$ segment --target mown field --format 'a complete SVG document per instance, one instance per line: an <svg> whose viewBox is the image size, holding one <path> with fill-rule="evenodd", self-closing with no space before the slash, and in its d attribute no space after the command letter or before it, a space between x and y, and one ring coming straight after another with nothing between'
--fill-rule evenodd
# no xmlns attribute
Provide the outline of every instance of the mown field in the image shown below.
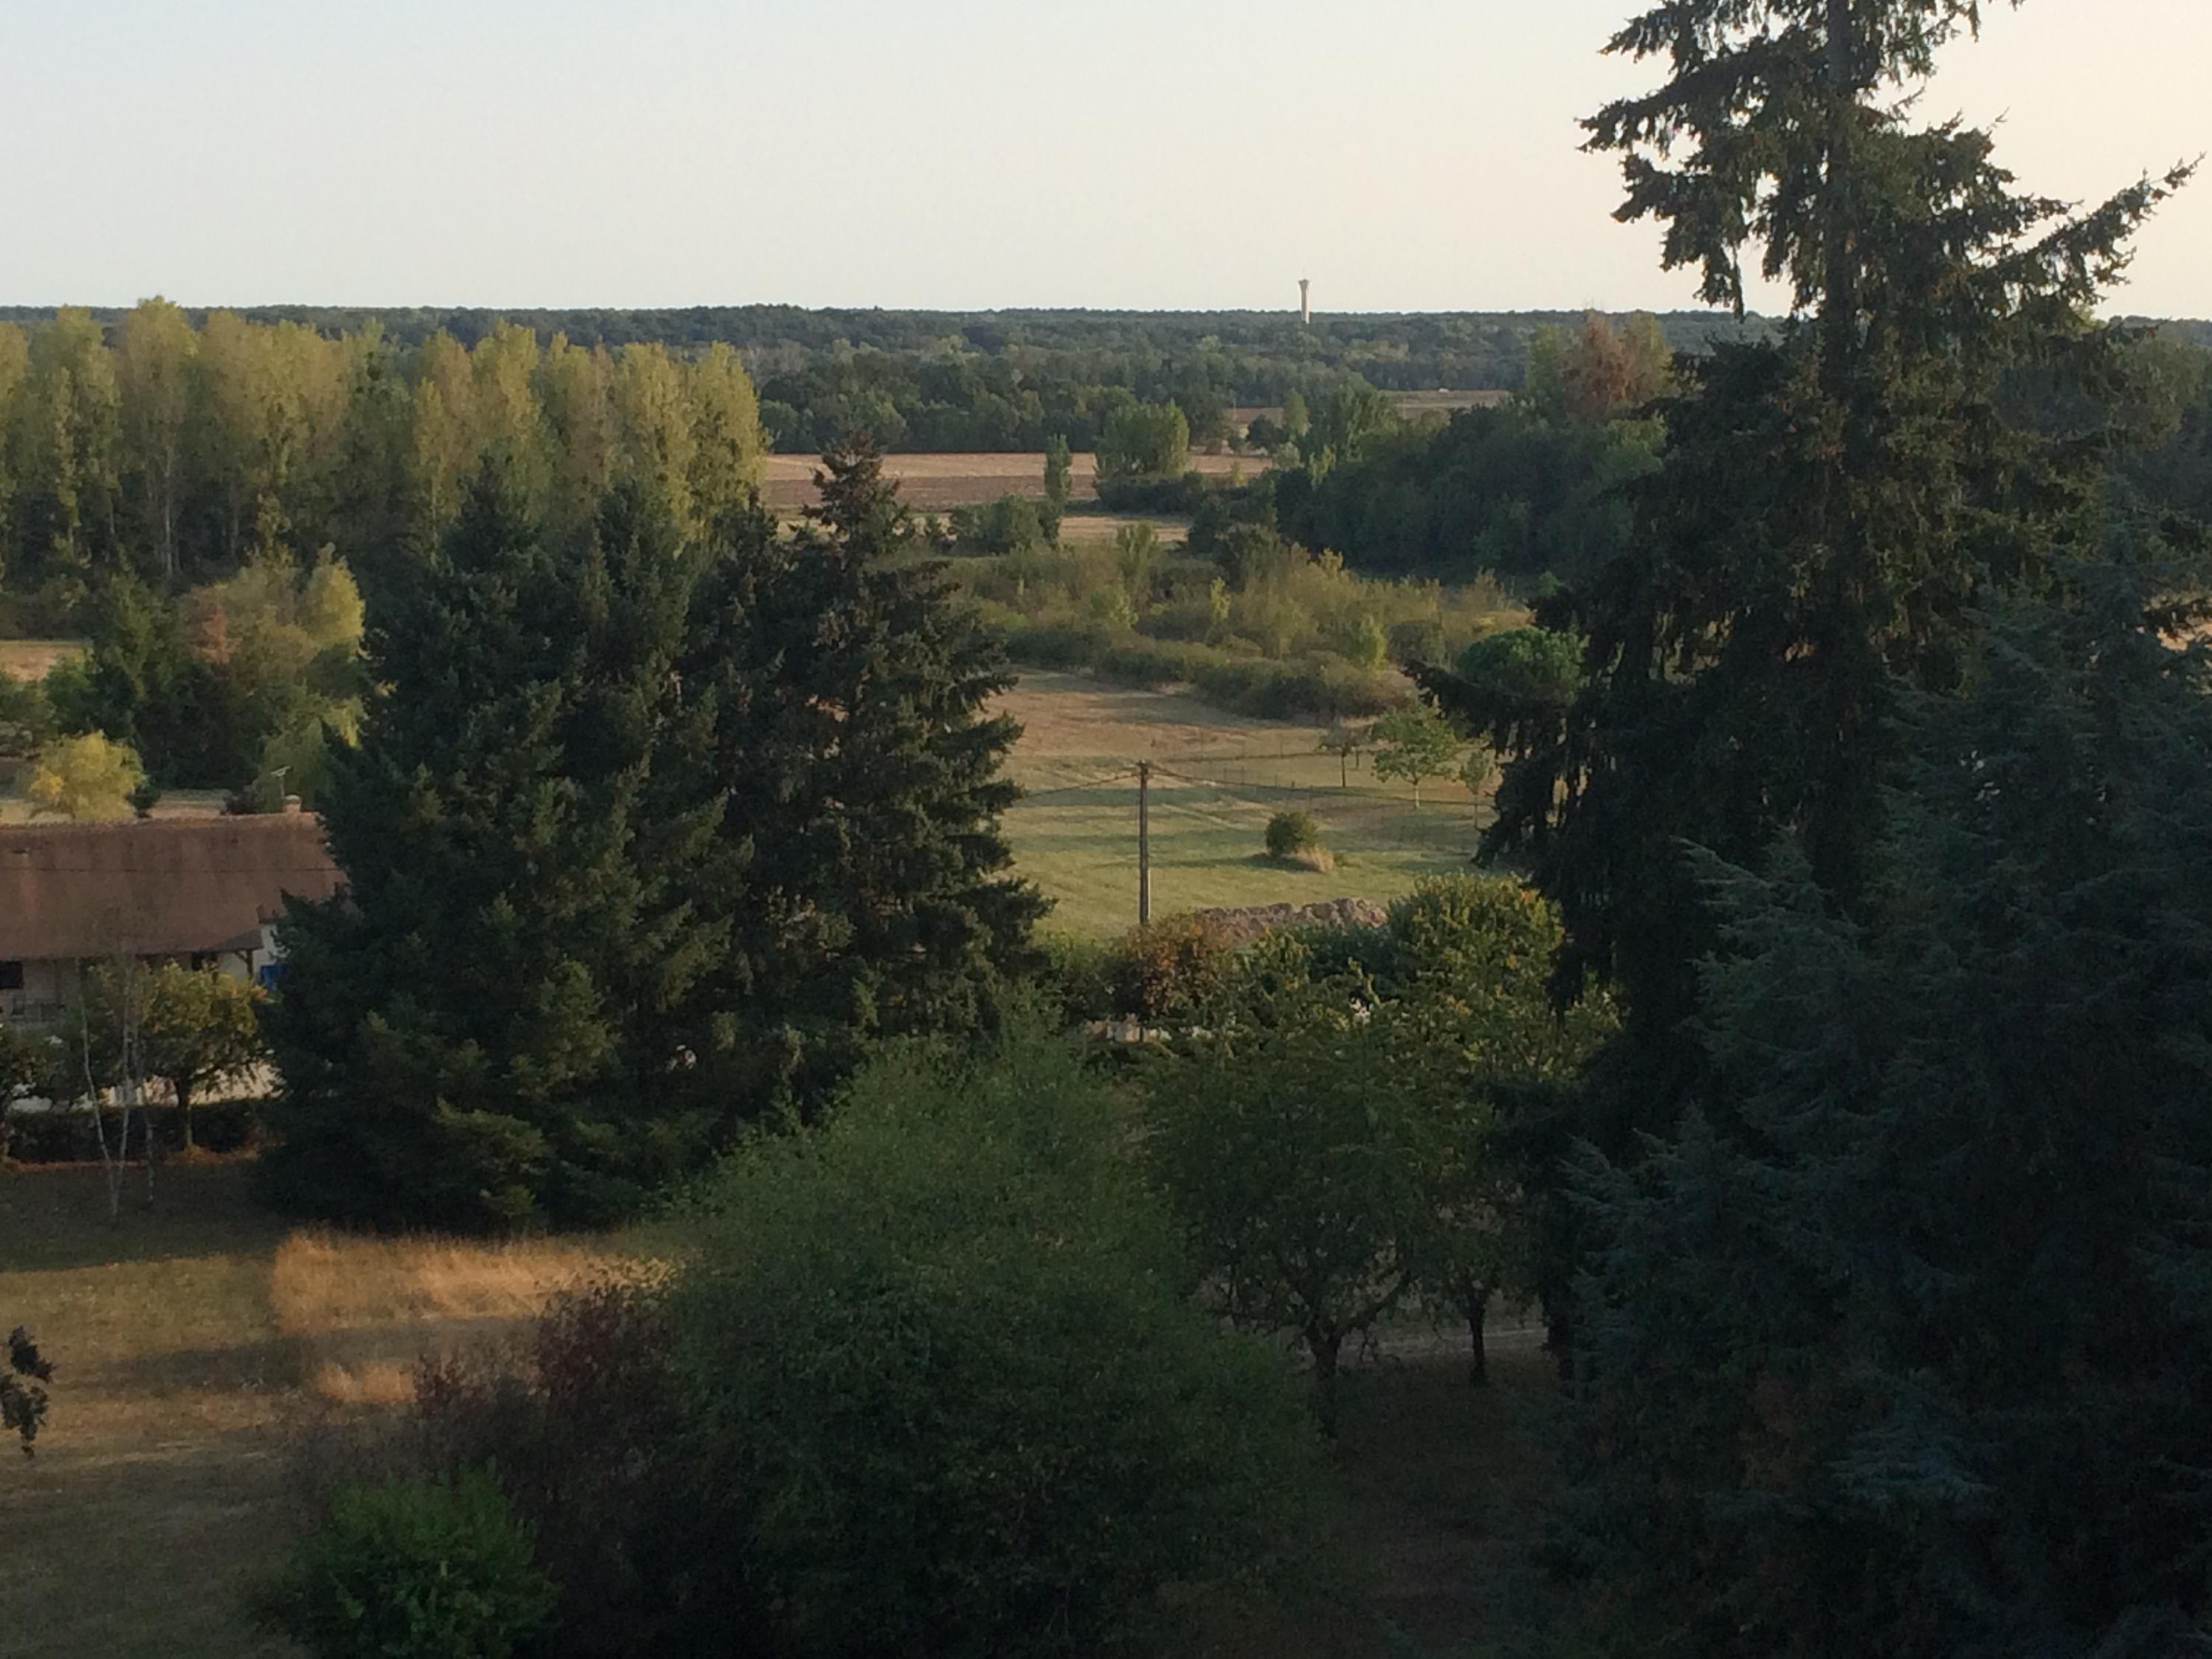
<svg viewBox="0 0 2212 1659"><path fill-rule="evenodd" d="M51 1419L33 1461L0 1462L0 1525L9 1554L0 1609L0 1654L9 1659L283 1659L292 1647L254 1632L242 1608L252 1582L278 1559L298 1522L292 1460L319 1423L393 1408L418 1354L512 1334L556 1287L653 1248L647 1234L493 1245L426 1238L375 1240L288 1228L252 1207L246 1163L173 1164L162 1171L155 1205L109 1225L98 1169L21 1169L0 1173L0 1325L28 1324L58 1368ZM1232 1659L1477 1659L1527 1627L1545 1599L1525 1548L1548 1480L1544 1440L1553 1389L1532 1330L1493 1329L1491 1387L1468 1388L1462 1353L1423 1328L1406 1329L1348 1374L1328 1581L1294 1610L1223 1613L1188 1654Z"/></svg>
<svg viewBox="0 0 2212 1659"><path fill-rule="evenodd" d="M1425 875L1465 871L1488 809L1455 781L1431 780L1418 808L1407 787L1378 781L1364 760L1345 787L1337 759L1319 750L1320 726L1244 719L1187 696L1120 688L1073 675L1026 672L1002 706L1025 727L1011 769L1029 795L1006 819L1018 870L1056 902L1048 927L1083 937L1111 937L1135 924L1137 900L1137 762L1155 763L1151 811L1153 914L1352 896L1392 899ZM1261 838L1268 818L1286 808L1302 808L1319 821L1336 867L1326 872L1267 860Z"/></svg>
<svg viewBox="0 0 2212 1659"><path fill-rule="evenodd" d="M1042 452L892 454L884 459L884 476L899 483L902 500L922 511L938 511L1017 493L1042 496L1045 458ZM780 512L793 510L816 500L811 477L820 463L815 456L777 454L767 457L762 493L767 506ZM1207 477L1225 479L1238 470L1249 477L1268 470L1267 457L1194 454L1190 465ZM1096 457L1079 453L1070 457L1073 498L1079 501L1096 500Z"/></svg>

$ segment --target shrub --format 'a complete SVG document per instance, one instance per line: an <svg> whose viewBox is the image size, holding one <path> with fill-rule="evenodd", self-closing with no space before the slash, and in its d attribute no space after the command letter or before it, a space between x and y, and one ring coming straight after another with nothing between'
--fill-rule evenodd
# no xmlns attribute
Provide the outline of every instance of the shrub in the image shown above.
<svg viewBox="0 0 2212 1659"><path fill-rule="evenodd" d="M609 1280L556 1297L522 1346L427 1362L418 1372L410 1426L416 1474L454 1480L472 1468L489 1467L536 1537L535 1554L561 1592L555 1631L543 1644L557 1654L604 1658L678 1645L686 1625L731 1599L727 1560L702 1557L692 1534L708 1514L723 1531L734 1531L741 1492L697 1492L684 1455L671 1356L673 1337L660 1285Z"/></svg>
<svg viewBox="0 0 2212 1659"><path fill-rule="evenodd" d="M488 1472L470 1469L453 1479L349 1486L337 1492L322 1524L301 1540L289 1568L268 1592L260 1613L266 1622L324 1659L504 1659L545 1625L556 1602L553 1587L533 1561L532 1536Z"/></svg>
<svg viewBox="0 0 2212 1659"><path fill-rule="evenodd" d="M1040 552L1050 539L1036 501L1024 495L1006 495L986 503L953 507L949 526L956 550L963 553L998 556Z"/></svg>
<svg viewBox="0 0 2212 1659"><path fill-rule="evenodd" d="M1113 958L1108 948L1094 941L1046 933L1036 940L1044 963L1037 976L1038 988L1065 1026L1114 1016Z"/></svg>
<svg viewBox="0 0 2212 1659"><path fill-rule="evenodd" d="M1300 809L1277 813L1270 820L1264 833L1267 853L1274 858L1286 860L1295 854L1316 850L1321 847L1320 824L1309 814Z"/></svg>
<svg viewBox="0 0 2212 1659"><path fill-rule="evenodd" d="M1212 488L1203 474L1193 470L1176 476L1118 478L1101 475L1097 484L1097 498L1103 507L1113 513L1189 516L1197 514Z"/></svg>
<svg viewBox="0 0 2212 1659"><path fill-rule="evenodd" d="M1016 662L1045 669L1072 669L1089 666L1111 641L1109 631L1096 622L1048 622L1030 623L1011 631L1006 639L1009 657Z"/></svg>
<svg viewBox="0 0 2212 1659"><path fill-rule="evenodd" d="M1137 619L1136 608L1127 592L1119 586L1099 588L1089 595L1086 606L1089 615L1109 629L1126 631L1133 628Z"/></svg>
<svg viewBox="0 0 2212 1659"><path fill-rule="evenodd" d="M1218 929L1196 917L1186 915L1164 919L1130 932L1114 946L1111 960L1110 981L1115 1014L1147 1021L1187 1021L1199 1017L1227 984L1234 968L1235 946Z"/></svg>
<svg viewBox="0 0 2212 1659"><path fill-rule="evenodd" d="M700 1550L732 1550L763 1593L722 1623L769 1653L852 1659L892 1654L1052 1656L1097 1652L1157 1615L1162 1589L1237 1578L1296 1535L1297 1494L1312 1473L1293 1380L1277 1357L1231 1334L1193 1305L1174 1228L1130 1161L1122 1105L1066 1043L1021 1023L980 1063L908 1045L881 1057L819 1132L758 1141L720 1172L689 1228L694 1249L671 1295L696 1472L702 1490L737 1487L756 1497L741 1538L699 1537Z"/></svg>
<svg viewBox="0 0 2212 1659"><path fill-rule="evenodd" d="M9 1333L5 1344L5 1366L0 1369L0 1435L15 1435L25 1458L34 1455L34 1441L48 1411L49 1401L45 1385L53 1380L53 1366L41 1354L27 1328L18 1325Z"/></svg>
<svg viewBox="0 0 2212 1659"><path fill-rule="evenodd" d="M1393 623L1388 629L1389 659L1399 665L1432 664L1442 660L1445 653L1445 629L1442 621L1434 617L1416 617Z"/></svg>

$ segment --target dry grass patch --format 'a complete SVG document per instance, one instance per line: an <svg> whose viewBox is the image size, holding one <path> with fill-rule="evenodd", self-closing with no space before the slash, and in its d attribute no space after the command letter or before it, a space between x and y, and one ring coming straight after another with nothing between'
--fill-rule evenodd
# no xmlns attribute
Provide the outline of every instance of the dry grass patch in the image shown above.
<svg viewBox="0 0 2212 1659"><path fill-rule="evenodd" d="M107 1223L103 1176L96 1167L0 1170L0 1328L28 1324L57 1367L51 1417L33 1461L0 1468L0 1514L11 1545L0 1656L100 1654L112 1659L278 1659L297 1650L249 1629L243 1614L246 1583L269 1566L290 1534L289 1449L303 1421L405 1400L421 1356L515 1334L555 1290L605 1272L636 1270L617 1240L582 1238L488 1244L428 1237L381 1239L292 1230L253 1206L246 1162L212 1159L164 1168L150 1211L134 1181L121 1222Z"/></svg>
<svg viewBox="0 0 2212 1659"><path fill-rule="evenodd" d="M627 1259L603 1243L571 1239L480 1243L429 1237L368 1238L313 1230L292 1234L278 1247L270 1270L270 1297L278 1328L301 1347L307 1394L332 1405L392 1405L410 1398L415 1370L425 1357L513 1335L557 1292L617 1268Z"/></svg>

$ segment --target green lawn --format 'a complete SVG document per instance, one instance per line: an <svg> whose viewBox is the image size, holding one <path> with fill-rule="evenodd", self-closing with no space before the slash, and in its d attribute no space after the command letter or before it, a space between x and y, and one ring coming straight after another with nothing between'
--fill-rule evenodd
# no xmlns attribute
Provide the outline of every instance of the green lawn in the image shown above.
<svg viewBox="0 0 2212 1659"><path fill-rule="evenodd" d="M1357 896L1389 900L1423 876L1466 871L1487 810L1455 781L1431 780L1418 808L1408 788L1379 783L1363 763L1344 787L1337 759L1318 751L1318 726L1243 720L1185 696L1115 688L1079 676L1028 672L1005 704L1026 726L1012 769L1029 795L1006 817L1018 870L1056 902L1048 927L1078 935L1106 938L1136 921L1138 828L1136 763L1148 758L1156 767L1150 809L1153 914ZM1336 867L1327 872L1273 862L1263 854L1262 831L1274 812L1303 808L1320 822Z"/></svg>

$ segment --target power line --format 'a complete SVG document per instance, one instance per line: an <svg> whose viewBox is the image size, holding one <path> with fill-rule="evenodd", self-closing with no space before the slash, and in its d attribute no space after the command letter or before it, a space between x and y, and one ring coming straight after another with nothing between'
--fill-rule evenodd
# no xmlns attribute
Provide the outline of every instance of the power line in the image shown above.
<svg viewBox="0 0 2212 1659"><path fill-rule="evenodd" d="M1085 781L1037 791L1024 790L1016 805L1070 793L1089 792L1125 780L1139 776L1139 768L1132 767L1121 772Z"/></svg>

